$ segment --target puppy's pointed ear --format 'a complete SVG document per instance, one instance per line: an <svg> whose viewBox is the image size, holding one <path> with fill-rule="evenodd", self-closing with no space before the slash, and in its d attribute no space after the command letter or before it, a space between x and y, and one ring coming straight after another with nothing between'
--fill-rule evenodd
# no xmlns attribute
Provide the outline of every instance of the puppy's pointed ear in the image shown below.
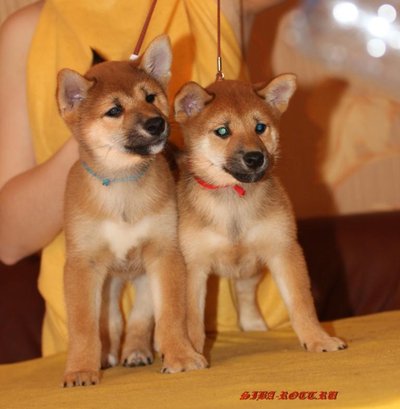
<svg viewBox="0 0 400 409"><path fill-rule="evenodd" d="M257 94L263 97L268 104L276 110L278 111L279 115L286 111L290 100L294 93L297 87L296 82L296 76L293 74L284 74L279 76L274 79L266 86L261 89L256 90Z"/></svg>
<svg viewBox="0 0 400 409"><path fill-rule="evenodd" d="M189 82L184 85L176 95L174 103L175 118L178 123L184 123L188 119L195 116L203 110L204 106L214 98L214 96L208 92L198 84L195 82Z"/></svg>
<svg viewBox="0 0 400 409"><path fill-rule="evenodd" d="M94 85L94 81L88 80L75 71L68 69L63 69L58 74L57 101L60 114L66 121L70 115L74 113L80 104L87 96L88 90Z"/></svg>
<svg viewBox="0 0 400 409"><path fill-rule="evenodd" d="M156 37L150 44L145 51L141 59L139 66L143 70L158 81L164 89L167 87L171 74L172 56L171 44L168 36L163 34L162 36Z"/></svg>

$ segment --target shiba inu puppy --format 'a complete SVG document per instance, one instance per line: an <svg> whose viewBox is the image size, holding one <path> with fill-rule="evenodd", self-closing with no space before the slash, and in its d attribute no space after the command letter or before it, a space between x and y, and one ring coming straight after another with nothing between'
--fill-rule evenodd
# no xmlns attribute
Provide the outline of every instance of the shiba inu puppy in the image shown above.
<svg viewBox="0 0 400 409"><path fill-rule="evenodd" d="M153 360L151 344L153 327L155 322L154 344L164 359L162 372L174 372L203 368L206 364L205 359L193 349L188 338L185 317L185 269L177 238L177 216L175 186L166 161L160 153L166 143L169 131L168 119L168 104L165 91L170 76L171 50L168 38L163 35L152 42L140 60L133 62L106 62L93 66L84 77L72 70L64 69L59 73L57 97L60 113L79 143L80 159L71 169L68 179L65 200L65 229L67 248L64 283L68 321L69 347L63 386L89 385L98 383L100 366L116 365L120 357L125 366L150 364ZM127 325L127 330L121 355L120 346L122 327L118 301L122 286L126 280L132 280L136 290L135 304Z"/></svg>
<svg viewBox="0 0 400 409"><path fill-rule="evenodd" d="M295 75L285 74L276 78L266 86L254 87L247 83L236 81L217 81L205 89L193 81L184 85L175 98L175 119L181 126L185 140L186 153L178 187L179 227L180 244L188 270L188 321L190 338L198 353L203 350L205 336L203 319L205 304L207 278L211 272L233 279L236 292L240 327L246 331L267 329L256 302L256 290L264 268L269 268L279 288L288 309L293 327L303 347L309 351L333 351L346 348L346 344L339 339L329 336L321 327L317 318L310 289L310 283L302 251L297 241L295 220L289 199L272 171L279 147L279 120L296 88Z"/></svg>

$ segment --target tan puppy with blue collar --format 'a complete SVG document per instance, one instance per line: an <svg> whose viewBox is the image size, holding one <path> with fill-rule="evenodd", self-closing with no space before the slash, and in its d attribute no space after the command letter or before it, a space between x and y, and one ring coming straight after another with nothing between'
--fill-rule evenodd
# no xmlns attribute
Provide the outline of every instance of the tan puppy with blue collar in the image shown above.
<svg viewBox="0 0 400 409"><path fill-rule="evenodd" d="M346 344L339 339L329 336L321 327L317 318L310 289L310 283L303 254L297 241L295 220L289 199L272 170L279 151L279 120L296 88L295 75L287 74L275 78L269 85L256 87L244 82L223 80L214 83L205 89L193 82L186 84L178 93L175 99L175 116L184 133L186 152L183 161L178 191L180 245L188 268L188 322L190 339L198 352L202 352L205 338L204 325L204 314L207 280L210 273L231 278L234 282L237 298L240 327L246 331L268 329L257 307L256 289L265 267L269 268L281 292L288 309L293 327L303 347L309 351L333 351L346 348Z"/></svg>
<svg viewBox="0 0 400 409"><path fill-rule="evenodd" d="M80 148L80 159L73 167L69 175L65 199L65 229L67 248L64 284L68 320L69 348L63 386L89 385L99 383L100 367L115 365L121 359L125 366L152 364L152 333L155 320L155 344L163 359L163 372L175 372L206 367L206 360L192 348L188 338L185 317L185 270L177 239L177 214L174 182L166 162L161 154L168 137L168 104L165 91L170 76L171 50L168 37L160 37L153 41L139 61L131 62L106 62L93 66L84 77L72 70L63 70L59 73L57 97L60 113L78 141ZM121 353L122 323L118 300L125 280L132 280L136 290L135 304L128 322L124 345Z"/></svg>

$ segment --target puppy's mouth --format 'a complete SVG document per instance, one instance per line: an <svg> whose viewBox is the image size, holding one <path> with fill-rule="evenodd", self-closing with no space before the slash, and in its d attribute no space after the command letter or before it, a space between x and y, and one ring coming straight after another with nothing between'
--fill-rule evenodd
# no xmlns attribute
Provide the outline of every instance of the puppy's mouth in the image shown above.
<svg viewBox="0 0 400 409"><path fill-rule="evenodd" d="M270 159L268 153L254 152L246 152L248 153L236 155L229 160L227 162L225 166L223 166L223 170L240 182L245 183L254 183L263 179L266 174L267 170L270 166Z"/></svg>
<svg viewBox="0 0 400 409"><path fill-rule="evenodd" d="M123 146L125 151L128 153L143 156L149 156L157 154L161 152L164 148L166 144L168 136L168 129L164 129L166 130L160 135L152 137L144 136L140 135L131 135L128 139L127 143Z"/></svg>
<svg viewBox="0 0 400 409"><path fill-rule="evenodd" d="M245 183L252 183L260 181L264 176L266 172L266 170L255 172L250 173L248 172L243 172L232 169L226 168L228 167L223 167L223 170L232 176L237 180L240 182Z"/></svg>
<svg viewBox="0 0 400 409"><path fill-rule="evenodd" d="M126 152L143 156L147 156L157 154L163 150L167 142L167 138L157 138L157 140L152 140L147 143L129 144L123 146Z"/></svg>

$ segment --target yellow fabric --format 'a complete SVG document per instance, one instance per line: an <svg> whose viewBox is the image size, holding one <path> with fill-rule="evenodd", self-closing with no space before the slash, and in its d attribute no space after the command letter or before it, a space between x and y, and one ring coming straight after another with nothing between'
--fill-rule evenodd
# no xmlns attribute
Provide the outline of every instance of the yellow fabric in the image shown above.
<svg viewBox="0 0 400 409"><path fill-rule="evenodd" d="M400 310L386 313L337 321L326 325L328 329L343 337L349 342L349 350L329 353L310 353L302 351L292 330L288 328L262 333L223 332L219 335L210 352L212 367L206 370L172 375L160 375L161 363L158 357L152 366L128 369L119 367L104 371L100 386L72 389L59 388L65 361L65 354L57 355L23 363L0 366L0 407L10 409L42 409L46 408L69 409L119 409L132 408L151 409L155 408L176 409L184 408L201 409L292 408L331 408L362 409L368 408L395 409L400 408ZM336 400L285 400L261 401L240 400L242 393L254 391L275 391L278 397L282 391L294 392L311 391L338 392Z"/></svg>
<svg viewBox="0 0 400 409"><path fill-rule="evenodd" d="M56 75L61 68L69 67L83 73L90 67L92 56L90 48L94 48L108 59L127 59L134 48L151 0L141 1L124 0L106 1L82 0L78 3L67 0L48 0L44 6L31 49L28 66L28 100L36 155L39 163L46 161L60 148L70 135L58 113L55 99ZM216 68L216 6L213 0L202 1L192 0L159 0L144 42L142 51L154 37L165 32L169 34L172 40L174 57L169 95L172 97L187 80L195 80L205 86L215 80ZM46 302L46 312L43 330L43 354L47 355L65 350L67 341L66 318L63 296L64 237L60 235L43 251L39 288ZM226 20L222 18L222 45L225 77L233 79L243 76L241 52L233 32ZM236 317L228 282L221 282L218 300L216 325L210 325L209 329L227 330L236 328ZM274 326L287 320L287 315L280 298L274 286L263 284L260 296L262 309L270 325ZM179 134L173 126L172 140L180 144ZM215 317L208 317L207 322L215 322Z"/></svg>

